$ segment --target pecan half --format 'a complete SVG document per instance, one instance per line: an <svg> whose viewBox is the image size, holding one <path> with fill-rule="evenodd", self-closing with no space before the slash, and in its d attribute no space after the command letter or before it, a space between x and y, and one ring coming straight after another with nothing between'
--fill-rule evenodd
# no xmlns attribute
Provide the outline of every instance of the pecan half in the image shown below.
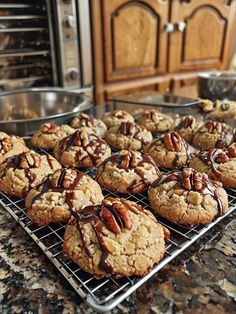
<svg viewBox="0 0 236 314"><path fill-rule="evenodd" d="M231 158L235 158L236 156L236 146L235 148L233 144L232 146L229 147L227 153L228 157Z"/></svg>
<svg viewBox="0 0 236 314"><path fill-rule="evenodd" d="M40 128L41 132L47 134L53 134L57 133L60 129L60 128L57 124L53 123L47 123L43 124Z"/></svg>
<svg viewBox="0 0 236 314"><path fill-rule="evenodd" d="M132 227L132 222L131 218L129 214L129 212L126 207L126 206L122 205L124 204L120 204L116 203L118 204L114 204L114 208L119 214L122 219L123 222L126 229L130 230Z"/></svg>
<svg viewBox="0 0 236 314"><path fill-rule="evenodd" d="M12 147L11 141L10 138L4 137L6 138L0 139L0 153L3 154L7 153Z"/></svg>
<svg viewBox="0 0 236 314"><path fill-rule="evenodd" d="M137 127L135 123L129 122L123 122L120 124L119 131L122 133L120 134L128 135L132 135L135 131Z"/></svg>
<svg viewBox="0 0 236 314"><path fill-rule="evenodd" d="M208 121L207 121L205 125L209 133L217 132L221 132L222 130L222 124L218 122L214 121L210 121L212 120Z"/></svg>
<svg viewBox="0 0 236 314"><path fill-rule="evenodd" d="M217 157L215 161L218 163L225 163L229 161L229 158L225 152L220 152Z"/></svg>
<svg viewBox="0 0 236 314"><path fill-rule="evenodd" d="M76 178L78 174L76 170L72 169L58 169L53 175L51 178L51 183L53 187L62 187L66 189L70 188Z"/></svg>
<svg viewBox="0 0 236 314"><path fill-rule="evenodd" d="M25 157L29 166L32 167L38 168L40 165L41 164L40 155L37 154L32 152L27 152L25 155Z"/></svg>
<svg viewBox="0 0 236 314"><path fill-rule="evenodd" d="M100 216L106 224L109 230L115 233L116 234L120 234L121 232L120 226L118 224L115 218L108 208L104 206L103 205L101 212L100 211Z"/></svg>
<svg viewBox="0 0 236 314"><path fill-rule="evenodd" d="M182 141L183 141L180 135L176 132L171 132L166 134L165 134L164 138L164 142L166 147L168 151L178 152L181 151L182 147Z"/></svg>
<svg viewBox="0 0 236 314"><path fill-rule="evenodd" d="M203 187L202 180L202 174L197 172L194 170L190 168L185 168L182 175L183 177L182 184L185 189L189 190L193 189L197 191L201 191Z"/></svg>

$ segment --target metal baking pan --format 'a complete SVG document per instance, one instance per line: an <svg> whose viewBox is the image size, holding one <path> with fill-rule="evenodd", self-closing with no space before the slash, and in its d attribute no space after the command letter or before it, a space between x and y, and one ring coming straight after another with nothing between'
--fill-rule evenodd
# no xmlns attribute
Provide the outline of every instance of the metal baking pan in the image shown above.
<svg viewBox="0 0 236 314"><path fill-rule="evenodd" d="M71 120L72 117L78 114L78 112L83 111L90 108L93 105L85 95L70 91L67 91L61 88L34 88L32 89L25 89L0 93L0 129L1 131L22 136L27 136L32 134L39 129L40 125L47 122L54 122L58 124L67 123Z"/></svg>

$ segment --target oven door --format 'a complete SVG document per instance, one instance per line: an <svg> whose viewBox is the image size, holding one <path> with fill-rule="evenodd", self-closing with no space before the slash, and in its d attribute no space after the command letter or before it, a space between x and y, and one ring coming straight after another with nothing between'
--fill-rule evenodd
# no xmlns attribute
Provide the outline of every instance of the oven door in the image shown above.
<svg viewBox="0 0 236 314"><path fill-rule="evenodd" d="M58 85L55 64L55 55L52 49L51 36L52 38L51 22L48 18L49 6L46 0L35 1L23 0L25 1L14 0L14 3L8 0L4 0L4 3L0 3L0 90L5 90L37 86L43 86Z"/></svg>

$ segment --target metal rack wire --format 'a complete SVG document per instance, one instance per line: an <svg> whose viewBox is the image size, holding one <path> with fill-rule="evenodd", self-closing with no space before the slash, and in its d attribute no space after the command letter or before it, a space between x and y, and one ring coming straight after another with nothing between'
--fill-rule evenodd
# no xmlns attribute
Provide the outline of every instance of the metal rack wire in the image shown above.
<svg viewBox="0 0 236 314"><path fill-rule="evenodd" d="M228 189L229 203L230 209L224 216L220 217L213 222L206 226L198 225L191 228L181 225L172 223L163 218L158 217L160 223L170 229L171 235L166 245L166 253L164 259L159 263L153 267L152 271L142 278L130 277L132 278L122 278L118 279L112 276L108 278L97 280L96 278L82 270L79 266L63 255L62 249L63 237L65 229L65 224L53 224L49 226L44 226L38 227L28 216L25 209L24 200L6 196L5 194L0 192L0 204L22 227L37 244L42 249L44 253L76 291L91 307L100 312L108 311L112 309L120 303L151 277L209 230L223 219L234 211L236 207L236 190ZM145 208L151 210L146 193L134 195L122 195L125 198L136 202ZM120 195L103 189L104 196L112 196L119 197ZM94 178L95 170L93 169L85 172Z"/></svg>

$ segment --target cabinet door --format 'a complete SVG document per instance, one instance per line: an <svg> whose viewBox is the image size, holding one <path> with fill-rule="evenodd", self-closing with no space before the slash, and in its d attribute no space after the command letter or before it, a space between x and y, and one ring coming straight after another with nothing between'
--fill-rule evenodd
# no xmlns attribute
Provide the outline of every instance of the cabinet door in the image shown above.
<svg viewBox="0 0 236 314"><path fill-rule="evenodd" d="M234 31L236 23L235 8L236 1L216 0L212 1L200 0L177 0L172 2L171 15L171 21L175 26L175 30L170 36L170 47L169 72L175 72L185 70L194 70L212 68L223 69L227 67L231 56L233 44ZM178 22L184 22L182 25ZM180 24L180 30L177 28Z"/></svg>
<svg viewBox="0 0 236 314"><path fill-rule="evenodd" d="M166 72L167 36L164 30L164 25L167 21L168 17L168 1L156 0L130 1L124 0L102 0L102 12L104 55L105 59L104 66L105 81L108 82L144 77L149 77Z"/></svg>

